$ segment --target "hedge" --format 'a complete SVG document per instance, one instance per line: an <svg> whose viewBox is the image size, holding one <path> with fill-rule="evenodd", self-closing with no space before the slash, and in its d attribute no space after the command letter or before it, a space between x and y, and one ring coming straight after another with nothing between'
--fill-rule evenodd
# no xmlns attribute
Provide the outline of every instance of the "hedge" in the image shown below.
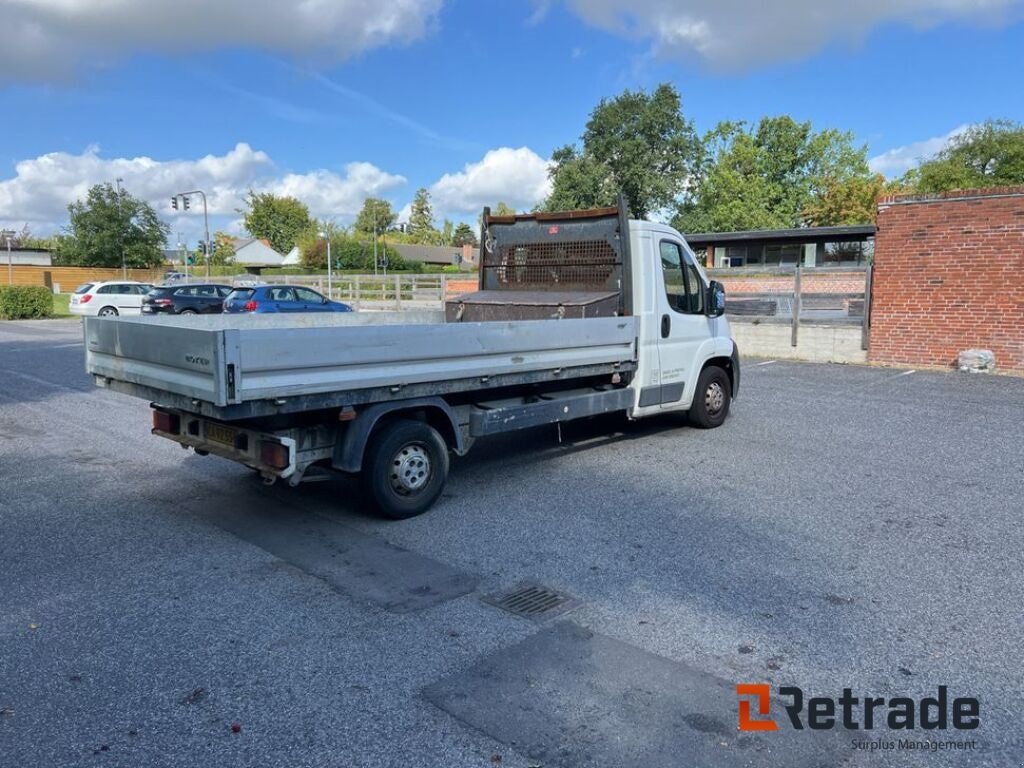
<svg viewBox="0 0 1024 768"><path fill-rule="evenodd" d="M10 320L14 319L43 318L51 316L53 309L53 298L51 290L42 286L0 286L0 318Z"/></svg>

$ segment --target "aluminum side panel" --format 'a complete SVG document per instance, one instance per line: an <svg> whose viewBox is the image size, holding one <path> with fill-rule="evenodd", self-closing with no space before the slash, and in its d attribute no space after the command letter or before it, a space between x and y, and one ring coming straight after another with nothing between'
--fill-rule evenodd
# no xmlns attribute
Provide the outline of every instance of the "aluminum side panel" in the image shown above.
<svg viewBox="0 0 1024 768"><path fill-rule="evenodd" d="M85 318L86 371L90 374L169 391L221 405L227 404L224 377L223 333L204 329L162 326L156 323L144 323L102 318Z"/></svg>
<svg viewBox="0 0 1024 768"><path fill-rule="evenodd" d="M472 323L429 325L310 328L289 330L239 328L240 398L244 400L383 386L390 386L583 365L634 360L635 320L631 317L570 320Z"/></svg>

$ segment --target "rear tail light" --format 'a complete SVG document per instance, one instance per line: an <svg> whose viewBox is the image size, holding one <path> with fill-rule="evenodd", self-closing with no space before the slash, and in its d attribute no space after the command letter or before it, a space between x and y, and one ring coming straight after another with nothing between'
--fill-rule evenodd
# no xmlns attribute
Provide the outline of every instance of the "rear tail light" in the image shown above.
<svg viewBox="0 0 1024 768"><path fill-rule="evenodd" d="M79 298L79 303L88 303L93 297L93 294L88 294L88 293Z"/></svg>
<svg viewBox="0 0 1024 768"><path fill-rule="evenodd" d="M277 469L284 469L288 467L290 462L289 451L288 447L280 443L267 441L261 441L260 448L260 452L261 462L265 465Z"/></svg>
<svg viewBox="0 0 1024 768"><path fill-rule="evenodd" d="M177 415L158 410L154 410L152 416L153 429L159 431L177 435L180 431L180 417Z"/></svg>
<svg viewBox="0 0 1024 768"><path fill-rule="evenodd" d="M251 300L246 302L243 308L245 312L255 312L258 307L258 302L254 301L255 300Z"/></svg>
<svg viewBox="0 0 1024 768"><path fill-rule="evenodd" d="M172 304L172 300L168 299L153 299L151 300L147 300L147 302L155 305L167 306Z"/></svg>

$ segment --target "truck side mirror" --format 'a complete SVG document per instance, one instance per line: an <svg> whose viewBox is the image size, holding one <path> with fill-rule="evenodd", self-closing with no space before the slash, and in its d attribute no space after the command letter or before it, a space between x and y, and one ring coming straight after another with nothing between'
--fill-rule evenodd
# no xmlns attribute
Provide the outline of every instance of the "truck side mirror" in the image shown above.
<svg viewBox="0 0 1024 768"><path fill-rule="evenodd" d="M719 317L725 312L725 289L721 282L711 280L707 290L707 299L705 303L707 317Z"/></svg>

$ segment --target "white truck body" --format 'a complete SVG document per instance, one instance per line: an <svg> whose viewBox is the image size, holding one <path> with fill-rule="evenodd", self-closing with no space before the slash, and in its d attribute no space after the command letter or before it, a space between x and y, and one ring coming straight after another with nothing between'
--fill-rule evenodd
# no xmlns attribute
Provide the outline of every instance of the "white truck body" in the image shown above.
<svg viewBox="0 0 1024 768"><path fill-rule="evenodd" d="M681 235L668 226L627 219L620 209L513 217L484 217L481 292L462 299L446 312L413 312L85 319L86 367L98 385L150 399L154 404L154 432L202 453L212 453L253 466L268 480L286 478L295 485L313 465L350 473L379 467L385 478L374 492L377 505L395 517L423 511L437 496L418 506L409 500L421 492L390 476L399 509L388 509L388 457L380 457L383 424L409 435L422 431L413 458L397 454L391 465L428 479L432 495L442 459L431 446L442 438L447 449L464 454L478 436L616 411L638 418L673 411L690 411L701 426L719 426L739 385L739 358L724 315L724 295L719 284L711 284ZM487 320L471 320L474 311Z"/></svg>

